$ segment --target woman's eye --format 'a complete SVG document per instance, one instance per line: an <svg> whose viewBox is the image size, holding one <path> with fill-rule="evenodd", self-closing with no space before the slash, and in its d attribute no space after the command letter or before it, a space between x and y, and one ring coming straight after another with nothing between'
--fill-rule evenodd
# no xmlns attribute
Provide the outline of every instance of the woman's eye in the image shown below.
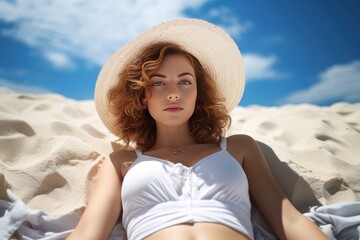
<svg viewBox="0 0 360 240"><path fill-rule="evenodd" d="M154 82L150 85L156 87L157 86L161 86L165 83L161 82Z"/></svg>
<svg viewBox="0 0 360 240"><path fill-rule="evenodd" d="M192 84L191 81L187 80L181 80L180 83L180 85L188 85Z"/></svg>

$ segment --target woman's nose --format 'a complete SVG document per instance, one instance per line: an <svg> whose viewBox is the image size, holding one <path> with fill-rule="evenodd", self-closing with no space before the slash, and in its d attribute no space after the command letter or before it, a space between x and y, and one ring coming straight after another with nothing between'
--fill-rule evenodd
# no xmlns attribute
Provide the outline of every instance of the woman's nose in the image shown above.
<svg viewBox="0 0 360 240"><path fill-rule="evenodd" d="M179 89L177 88L176 83L172 84L169 84L168 91L167 99L170 101L178 101L176 100L180 99Z"/></svg>
<svg viewBox="0 0 360 240"><path fill-rule="evenodd" d="M174 93L169 93L167 99L170 101L175 101L179 99L180 97L178 93L176 93L172 92Z"/></svg>

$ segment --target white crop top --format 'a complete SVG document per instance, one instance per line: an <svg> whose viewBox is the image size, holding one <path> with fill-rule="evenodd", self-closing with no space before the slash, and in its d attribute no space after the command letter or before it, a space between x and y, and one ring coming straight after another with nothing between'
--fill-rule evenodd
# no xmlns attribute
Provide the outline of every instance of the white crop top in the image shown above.
<svg viewBox="0 0 360 240"><path fill-rule="evenodd" d="M250 204L247 178L240 164L226 151L226 138L221 138L221 150L205 157L191 167L187 167L179 163L173 163L167 160L145 155L138 151L138 157L129 170L123 180L122 189L122 199L123 211L122 222L129 240L135 240L142 239L161 229L183 223L208 222L224 224L247 235L253 240L253 232L250 217Z"/></svg>

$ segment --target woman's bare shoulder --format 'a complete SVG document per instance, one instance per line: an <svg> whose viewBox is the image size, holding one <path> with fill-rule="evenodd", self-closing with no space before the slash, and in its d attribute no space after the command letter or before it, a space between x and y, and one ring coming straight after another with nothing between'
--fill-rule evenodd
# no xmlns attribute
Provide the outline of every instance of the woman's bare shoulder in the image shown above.
<svg viewBox="0 0 360 240"><path fill-rule="evenodd" d="M254 139L248 135L242 134L236 134L238 135L234 135L227 137L227 151L238 160L241 165L243 165L244 157L247 153L251 146L252 146L256 143Z"/></svg>
<svg viewBox="0 0 360 240"><path fill-rule="evenodd" d="M228 142L232 142L236 141L235 142L239 141L241 142L246 141L244 142L250 141L254 141L254 140L251 136L244 134L233 134L235 135L228 136L227 139Z"/></svg>
<svg viewBox="0 0 360 240"><path fill-rule="evenodd" d="M137 155L134 149L125 149L121 150L118 150L113 152L109 154L109 156L112 161L121 162L128 161L132 159L136 159Z"/></svg>
<svg viewBox="0 0 360 240"><path fill-rule="evenodd" d="M247 149L248 146L251 145L256 144L256 142L251 136L244 134L235 134L237 135L232 135L228 137L227 138L227 145L229 149L236 149L240 150Z"/></svg>
<svg viewBox="0 0 360 240"><path fill-rule="evenodd" d="M125 149L121 150L118 150L113 152L109 154L109 158L113 164L116 168L116 169L120 170L122 177L124 177L130 167L134 162L137 158L137 155L134 149Z"/></svg>

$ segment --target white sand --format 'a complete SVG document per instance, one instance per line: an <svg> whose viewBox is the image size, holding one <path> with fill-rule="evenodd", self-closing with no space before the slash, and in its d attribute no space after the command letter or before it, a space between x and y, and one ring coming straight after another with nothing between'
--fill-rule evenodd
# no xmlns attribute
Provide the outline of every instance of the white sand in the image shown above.
<svg viewBox="0 0 360 240"><path fill-rule="evenodd" d="M36 95L0 92L0 172L5 176L5 180L13 192L32 208L41 209L53 214L62 214L85 206L95 180L96 174L102 157L113 150L115 137L104 127L97 115L92 101L74 101L58 95ZM270 108L254 106L245 108L239 107L232 112L232 126L228 134L242 133L250 135L259 142L277 179L295 205L304 212L309 205L319 204L318 199L324 204L350 200L360 200L360 104L339 103L329 107L320 107L312 105L291 105L275 108ZM0 198L4 196L5 181L0 179Z"/></svg>

